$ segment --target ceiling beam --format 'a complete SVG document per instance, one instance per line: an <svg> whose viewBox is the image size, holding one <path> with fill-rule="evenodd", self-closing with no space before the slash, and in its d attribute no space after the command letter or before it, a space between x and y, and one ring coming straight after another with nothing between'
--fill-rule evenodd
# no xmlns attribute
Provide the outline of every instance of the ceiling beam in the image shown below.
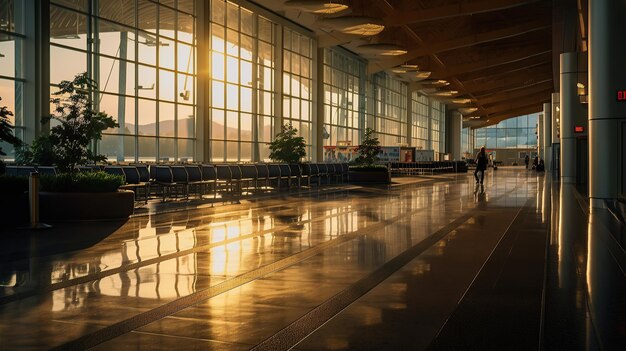
<svg viewBox="0 0 626 351"><path fill-rule="evenodd" d="M551 52L544 52L542 54L525 58L517 61L507 63L497 66L457 75L457 77L462 81L469 81L511 72L517 71L521 69L528 68L547 63L551 64L552 58Z"/></svg>
<svg viewBox="0 0 626 351"><path fill-rule="evenodd" d="M397 11L393 14L383 18L385 25L389 27L411 24L429 21L451 18L501 10L525 5L539 1L537 0L481 0L483 1L464 2L462 1L457 4L451 5L447 5L433 8L412 10L408 11Z"/></svg>
<svg viewBox="0 0 626 351"><path fill-rule="evenodd" d="M510 100L502 102L489 106L485 106L485 113L481 113L477 111L463 116L467 117L484 116L485 114L489 116L495 114L517 109L521 107L548 102L551 98L550 92L543 92L524 97L523 99Z"/></svg>
<svg viewBox="0 0 626 351"><path fill-rule="evenodd" d="M430 43L425 43L416 48L410 49L408 53L382 62L377 70L369 73L373 73L399 65L418 57L471 46L483 43L496 41L526 34L532 32L542 30L551 27L550 21L544 18L538 18L534 20L516 25L480 33L476 33L445 41L437 41Z"/></svg>
<svg viewBox="0 0 626 351"><path fill-rule="evenodd" d="M467 84L465 87L467 92L472 93L480 99L479 97L499 92L503 90L520 87L527 87L543 83L548 80L552 79L552 74L551 70L545 70L545 71L529 73L519 73L505 78L479 84Z"/></svg>
<svg viewBox="0 0 626 351"><path fill-rule="evenodd" d="M551 80L543 83L528 87L522 87L518 89L506 92L499 92L489 96L480 98L480 102L485 106L507 100L511 100L523 98L525 96L533 94L540 92L547 92L551 93L553 88Z"/></svg>

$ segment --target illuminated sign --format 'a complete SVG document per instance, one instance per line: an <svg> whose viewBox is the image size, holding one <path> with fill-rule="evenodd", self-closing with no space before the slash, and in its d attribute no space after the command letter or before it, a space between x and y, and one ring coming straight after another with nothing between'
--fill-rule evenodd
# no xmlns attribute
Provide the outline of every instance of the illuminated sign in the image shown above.
<svg viewBox="0 0 626 351"><path fill-rule="evenodd" d="M622 102L626 102L626 90L618 90L617 93L617 101Z"/></svg>
<svg viewBox="0 0 626 351"><path fill-rule="evenodd" d="M583 133L584 131L584 127L582 126L575 126L575 133Z"/></svg>

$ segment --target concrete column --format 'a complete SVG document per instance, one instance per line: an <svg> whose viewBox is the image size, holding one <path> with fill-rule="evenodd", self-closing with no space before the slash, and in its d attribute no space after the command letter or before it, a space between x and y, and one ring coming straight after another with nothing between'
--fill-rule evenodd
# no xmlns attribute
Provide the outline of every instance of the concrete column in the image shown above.
<svg viewBox="0 0 626 351"><path fill-rule="evenodd" d="M461 142L462 120L462 115L458 111L446 110L447 126L447 144L449 148L446 152L450 153L453 160L460 160L462 155L461 150Z"/></svg>
<svg viewBox="0 0 626 351"><path fill-rule="evenodd" d="M551 103L543 103L543 130L542 137L539 141L543 146L543 157L546 171L551 171L552 149L552 108Z"/></svg>
<svg viewBox="0 0 626 351"><path fill-rule="evenodd" d="M545 161L544 156L544 146L542 142L543 138L543 128L545 116L543 113L538 115L536 130L537 140L537 150L539 158L540 159Z"/></svg>
<svg viewBox="0 0 626 351"><path fill-rule="evenodd" d="M211 114L210 106L211 96L209 67L211 67L211 58L209 46L210 36L210 3L202 1L196 1L197 23L197 32L198 42L196 55L197 57L197 77L196 100L197 105L195 110L196 122L196 144L194 150L194 158L196 161L207 162L211 162L211 145L210 141L211 131ZM136 104L136 112L139 105ZM135 148L137 156L137 146Z"/></svg>
<svg viewBox="0 0 626 351"><path fill-rule="evenodd" d="M324 48L319 47L317 50L317 60L313 60L317 63L316 68L316 94L313 98L314 103L313 124L313 140L312 145L313 155L311 155L311 160L318 162L323 162L323 142L324 118L325 120L324 111Z"/></svg>
<svg viewBox="0 0 626 351"><path fill-rule="evenodd" d="M579 125L586 125L586 121L581 117L585 116L579 100L577 87L579 72L578 66L579 54L574 52L560 54L560 135L561 143L560 174L562 183L576 183L576 136L574 133L574 126Z"/></svg>
<svg viewBox="0 0 626 351"><path fill-rule="evenodd" d="M626 90L626 70L623 65L626 60L626 47L620 44L626 31L626 1L612 1L590 0L589 5L589 102L590 197L591 207L606 207L606 202L617 198L619 194L624 194L626 190L626 175L624 169L626 141L626 101L617 101L617 91Z"/></svg>

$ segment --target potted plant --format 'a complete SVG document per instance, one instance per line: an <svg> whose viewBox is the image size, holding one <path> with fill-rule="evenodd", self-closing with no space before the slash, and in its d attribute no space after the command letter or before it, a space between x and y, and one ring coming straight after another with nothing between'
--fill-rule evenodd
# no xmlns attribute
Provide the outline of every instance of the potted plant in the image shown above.
<svg viewBox="0 0 626 351"><path fill-rule="evenodd" d="M354 162L349 168L349 181L357 183L366 183L389 184L391 181L390 173L386 165L375 164L382 149L379 140L374 135L375 131L370 128L366 128L363 141L358 147L357 151L359 155Z"/></svg>
<svg viewBox="0 0 626 351"><path fill-rule="evenodd" d="M105 161L106 157L93 152L89 146L94 142L101 139L103 130L119 126L112 117L95 109L91 97L93 93L98 91L97 83L89 77L83 72L70 81L62 81L59 85L59 89L50 101L55 107L52 115L43 119L43 123L53 119L60 123L50 129L49 134L42 135L34 142L30 152L34 161L54 162L60 172L56 177L42 177L42 188L40 194L40 218L50 220L105 219L124 218L133 213L134 205L134 194L129 191L121 191L117 188L123 184L123 178L101 172L79 173L76 166Z"/></svg>
<svg viewBox="0 0 626 351"><path fill-rule="evenodd" d="M9 117L14 115L12 111L8 110L7 106L0 106L0 143L3 142L10 144L16 147L20 146L22 143L20 139L15 136L13 132L14 126L10 122ZM1 158L0 160L0 174L3 174L5 170L5 165ZM6 156L6 154L0 146L0 156ZM0 102L2 99L0 96Z"/></svg>
<svg viewBox="0 0 626 351"><path fill-rule="evenodd" d="M276 162L292 164L300 163L301 159L306 156L306 146L304 138L297 135L298 130L290 124L284 124L282 128L281 132L276 135L274 140L269 144L270 152L269 158Z"/></svg>

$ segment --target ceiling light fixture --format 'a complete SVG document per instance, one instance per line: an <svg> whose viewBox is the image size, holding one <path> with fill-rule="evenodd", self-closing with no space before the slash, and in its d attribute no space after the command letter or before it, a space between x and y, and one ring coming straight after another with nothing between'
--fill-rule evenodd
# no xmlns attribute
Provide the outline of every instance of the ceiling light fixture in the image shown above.
<svg viewBox="0 0 626 351"><path fill-rule="evenodd" d="M345 17L323 18L316 21L316 25L324 29L332 31L338 31L345 34L363 36L372 36L378 34L383 31L385 27L383 21L379 19L370 17L358 17Z"/></svg>
<svg viewBox="0 0 626 351"><path fill-rule="evenodd" d="M398 74L402 74L418 72L420 70L419 69L418 65L403 64L392 68L391 72Z"/></svg>
<svg viewBox="0 0 626 351"><path fill-rule="evenodd" d="M356 51L365 55L382 56L397 56L406 54L407 50L395 44L381 43L374 44L369 44L361 45L356 48Z"/></svg>
<svg viewBox="0 0 626 351"><path fill-rule="evenodd" d="M451 100L452 103L457 104L464 104L471 103L472 100L468 98L463 98L461 99L455 99Z"/></svg>
<svg viewBox="0 0 626 351"><path fill-rule="evenodd" d="M293 8L301 11L316 14L334 14L346 10L350 6L343 4L327 0L289 0L284 3L285 7Z"/></svg>

